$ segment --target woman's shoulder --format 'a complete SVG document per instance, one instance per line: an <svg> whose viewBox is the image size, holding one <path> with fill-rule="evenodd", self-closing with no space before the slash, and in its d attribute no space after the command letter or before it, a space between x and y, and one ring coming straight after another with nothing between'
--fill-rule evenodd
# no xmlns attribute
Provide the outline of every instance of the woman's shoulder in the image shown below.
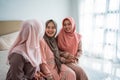
<svg viewBox="0 0 120 80"><path fill-rule="evenodd" d="M19 61L25 61L24 57L22 55L18 53L13 53L11 54L10 59L10 60L15 62L15 61L18 61L19 62ZM14 61L15 60L15 61Z"/></svg>
<svg viewBox="0 0 120 80"><path fill-rule="evenodd" d="M46 44L45 40L44 39L44 38L40 40L40 45L42 45L42 46Z"/></svg>
<svg viewBox="0 0 120 80"><path fill-rule="evenodd" d="M80 33L76 33L77 37L80 38L81 38L82 35Z"/></svg>
<svg viewBox="0 0 120 80"><path fill-rule="evenodd" d="M44 43L45 41L43 37L40 41L40 43Z"/></svg>
<svg viewBox="0 0 120 80"><path fill-rule="evenodd" d="M81 39L82 35L80 33L76 33L76 35L79 43L80 41L81 43Z"/></svg>

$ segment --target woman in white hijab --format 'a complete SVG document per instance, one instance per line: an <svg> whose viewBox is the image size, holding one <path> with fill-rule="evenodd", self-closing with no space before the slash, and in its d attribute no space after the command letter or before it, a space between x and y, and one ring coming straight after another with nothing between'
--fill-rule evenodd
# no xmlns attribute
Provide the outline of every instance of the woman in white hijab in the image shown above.
<svg viewBox="0 0 120 80"><path fill-rule="evenodd" d="M26 20L28 21L24 21L21 28L20 32L16 40L10 50L8 56L8 60L10 67L7 74L6 79L7 80L36 80L35 78L38 70L39 71L40 71L40 67L39 67L42 62L40 49L39 45L39 41L43 36L42 34L45 32L42 32L43 28L41 24L35 20ZM42 80L44 79L40 79L38 80Z"/></svg>

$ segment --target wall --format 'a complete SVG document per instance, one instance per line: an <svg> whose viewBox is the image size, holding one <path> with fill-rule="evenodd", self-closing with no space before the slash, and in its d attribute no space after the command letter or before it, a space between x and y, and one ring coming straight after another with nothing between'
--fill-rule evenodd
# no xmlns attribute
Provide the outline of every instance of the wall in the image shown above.
<svg viewBox="0 0 120 80"><path fill-rule="evenodd" d="M56 20L56 23L57 21L59 27L61 26L61 22L64 17L69 16L71 15L69 10L70 6L70 1L72 0L0 0L0 20L23 20L35 18L43 21L44 23L47 20L52 18L52 19Z"/></svg>
<svg viewBox="0 0 120 80"><path fill-rule="evenodd" d="M79 31L79 1L81 0L74 0L76 1L72 0L71 0L70 5L71 5L69 10L71 13L71 15L74 19L76 23L76 29L78 33Z"/></svg>
<svg viewBox="0 0 120 80"><path fill-rule="evenodd" d="M20 28L22 21L18 20L15 21L13 20L9 21L0 21L0 38L2 35L6 35L10 33L18 31Z"/></svg>

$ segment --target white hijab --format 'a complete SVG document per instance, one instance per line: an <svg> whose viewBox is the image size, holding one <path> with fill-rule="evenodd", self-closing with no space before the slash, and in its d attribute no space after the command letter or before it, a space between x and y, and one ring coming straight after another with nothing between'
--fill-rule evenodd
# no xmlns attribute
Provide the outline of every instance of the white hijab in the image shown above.
<svg viewBox="0 0 120 80"><path fill-rule="evenodd" d="M8 58L8 62L10 57L11 57L11 54L16 53L20 54L21 55L28 61L32 64L32 66L37 68L38 70L39 68L40 63L41 65L41 53L39 44L39 40L43 37L44 31L43 33L43 28L42 24L41 24L35 20L26 20L28 21L24 21L22 25L22 27L18 36L16 40L11 48L9 52Z"/></svg>

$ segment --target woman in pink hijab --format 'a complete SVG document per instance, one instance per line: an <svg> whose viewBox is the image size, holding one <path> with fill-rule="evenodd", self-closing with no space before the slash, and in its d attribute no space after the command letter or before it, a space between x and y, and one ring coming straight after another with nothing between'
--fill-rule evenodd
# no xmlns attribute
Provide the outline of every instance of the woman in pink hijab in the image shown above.
<svg viewBox="0 0 120 80"><path fill-rule="evenodd" d="M63 18L62 27L61 31L58 33L57 40L59 49L62 51L61 54L61 61L67 65L68 66L75 71L76 75L76 80L88 80L87 76L81 67L79 67L77 63L79 58L82 53L82 48L81 39L81 35L76 32L76 27L75 22L72 17L68 17L64 19Z"/></svg>
<svg viewBox="0 0 120 80"><path fill-rule="evenodd" d="M51 80L76 80L76 76L74 71L65 65L63 64L61 64L60 57L59 49L58 48L55 36L56 36L57 28L56 22L52 20L49 20L46 22L45 33L43 38L40 42L40 46L42 54L42 59L43 57L46 64L43 64L47 66L52 75ZM42 69L45 75L47 72L47 70Z"/></svg>
<svg viewBox="0 0 120 80"><path fill-rule="evenodd" d="M42 25L38 22L35 20L26 20L28 21L24 21L21 28L20 32L17 38L9 52L8 56L8 60L10 67L6 77L6 80L36 80L37 72L40 71L40 67L39 66L42 62L41 58L41 54L40 50L39 41L42 37ZM38 80L43 80L42 78Z"/></svg>

